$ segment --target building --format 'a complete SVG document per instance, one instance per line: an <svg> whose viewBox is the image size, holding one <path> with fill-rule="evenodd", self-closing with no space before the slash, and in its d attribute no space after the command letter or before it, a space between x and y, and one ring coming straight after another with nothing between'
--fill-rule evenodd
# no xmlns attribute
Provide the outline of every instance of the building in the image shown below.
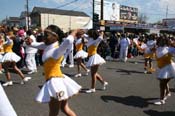
<svg viewBox="0 0 175 116"><path fill-rule="evenodd" d="M0 23L6 25L10 27L14 26L18 27L20 24L20 18L18 17L10 17L5 19Z"/></svg>
<svg viewBox="0 0 175 116"><path fill-rule="evenodd" d="M41 27L43 29L47 27L48 25L52 24L57 25L62 29L65 31L68 31L72 29L83 28L89 23L91 19L86 13L78 11L73 11L65 10L55 9L39 7L34 7L30 15L31 19L31 25L37 27Z"/></svg>
<svg viewBox="0 0 175 116"><path fill-rule="evenodd" d="M120 22L133 23L137 24L138 22L138 8L130 7L131 6L120 5Z"/></svg>
<svg viewBox="0 0 175 116"><path fill-rule="evenodd" d="M168 19L163 19L162 24L163 22L163 25L168 27L169 28L175 29L175 18L166 18Z"/></svg>
<svg viewBox="0 0 175 116"><path fill-rule="evenodd" d="M30 15L30 13L27 14L27 11L23 11L22 13L21 11L20 18L20 27L24 27L29 28L27 27L28 25L29 22L29 27L31 24L30 16L28 19L28 15ZM30 21L28 21L28 20L29 20Z"/></svg>

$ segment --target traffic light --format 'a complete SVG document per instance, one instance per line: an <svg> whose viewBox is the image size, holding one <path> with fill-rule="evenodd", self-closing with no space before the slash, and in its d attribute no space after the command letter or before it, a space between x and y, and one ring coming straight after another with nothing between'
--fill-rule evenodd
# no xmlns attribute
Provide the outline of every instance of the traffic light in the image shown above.
<svg viewBox="0 0 175 116"><path fill-rule="evenodd" d="M99 14L95 13L93 15L93 28L95 29L99 29L99 25L100 27L99 22Z"/></svg>
<svg viewBox="0 0 175 116"><path fill-rule="evenodd" d="M99 22L99 14L94 13L93 16L93 21L95 22Z"/></svg>

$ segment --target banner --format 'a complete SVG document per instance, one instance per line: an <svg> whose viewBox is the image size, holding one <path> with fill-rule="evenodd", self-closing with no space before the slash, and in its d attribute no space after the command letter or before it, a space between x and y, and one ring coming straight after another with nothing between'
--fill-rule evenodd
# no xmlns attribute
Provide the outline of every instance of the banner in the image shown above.
<svg viewBox="0 0 175 116"><path fill-rule="evenodd" d="M122 5L120 5L120 21L137 21L138 19L138 8L131 7Z"/></svg>
<svg viewBox="0 0 175 116"><path fill-rule="evenodd" d="M120 19L120 5L116 2L112 2L104 1L104 20L119 21Z"/></svg>
<svg viewBox="0 0 175 116"><path fill-rule="evenodd" d="M103 11L103 20L112 21L117 21L129 23L137 23L138 19L138 8L131 7L129 6L121 5L114 1L114 2L106 0L104 0ZM101 16L101 0L94 0L94 13L99 14L99 19Z"/></svg>
<svg viewBox="0 0 175 116"><path fill-rule="evenodd" d="M105 0L104 0L103 11L103 20L107 20L118 21L120 20L120 5L116 2L112 2ZM95 8L94 6L94 12L100 15L98 16L101 17L101 11L100 13L101 9L101 0L95 0L94 4Z"/></svg>

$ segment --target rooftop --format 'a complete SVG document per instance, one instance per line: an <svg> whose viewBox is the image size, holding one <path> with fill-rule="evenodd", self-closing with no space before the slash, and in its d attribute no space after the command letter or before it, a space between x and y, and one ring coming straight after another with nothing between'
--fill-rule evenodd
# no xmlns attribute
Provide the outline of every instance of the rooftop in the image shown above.
<svg viewBox="0 0 175 116"><path fill-rule="evenodd" d="M89 17L86 13L78 11L66 10L58 9L54 8L50 8L38 7L34 7L32 13L37 13L35 12L40 13L44 13L57 14L61 15L76 16Z"/></svg>

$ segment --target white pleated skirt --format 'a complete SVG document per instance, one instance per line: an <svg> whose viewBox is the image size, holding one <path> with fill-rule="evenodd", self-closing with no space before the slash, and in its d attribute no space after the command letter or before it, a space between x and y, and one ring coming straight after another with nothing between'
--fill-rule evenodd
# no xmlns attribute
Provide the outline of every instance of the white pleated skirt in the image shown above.
<svg viewBox="0 0 175 116"><path fill-rule="evenodd" d="M85 59L83 58L87 58L88 54L88 53L82 50L79 51L75 54L74 59L80 58Z"/></svg>
<svg viewBox="0 0 175 116"><path fill-rule="evenodd" d="M20 61L21 57L16 54L13 52L7 52L9 53L5 53L4 56L3 56L1 61L3 62L12 61L16 62Z"/></svg>
<svg viewBox="0 0 175 116"><path fill-rule="evenodd" d="M58 101L66 100L67 99L73 96L74 95L78 94L81 88L81 86L75 82L75 81L68 77L69 76L64 75L64 78L52 78L44 84L40 91L36 97L35 99L37 102L44 103L48 103L51 99L49 98L54 97L52 98L58 99Z"/></svg>
<svg viewBox="0 0 175 116"><path fill-rule="evenodd" d="M88 61L86 65L88 67L90 67L96 65L100 65L106 63L106 62L99 54L95 54L91 56Z"/></svg>
<svg viewBox="0 0 175 116"><path fill-rule="evenodd" d="M175 63L172 63L162 68L157 70L157 77L158 79L162 79L175 78Z"/></svg>
<svg viewBox="0 0 175 116"><path fill-rule="evenodd" d="M0 116L17 116L17 115L14 109L9 101L8 97L7 97L5 92L0 83Z"/></svg>
<svg viewBox="0 0 175 116"><path fill-rule="evenodd" d="M0 62L1 64L2 60L3 57L0 53Z"/></svg>

